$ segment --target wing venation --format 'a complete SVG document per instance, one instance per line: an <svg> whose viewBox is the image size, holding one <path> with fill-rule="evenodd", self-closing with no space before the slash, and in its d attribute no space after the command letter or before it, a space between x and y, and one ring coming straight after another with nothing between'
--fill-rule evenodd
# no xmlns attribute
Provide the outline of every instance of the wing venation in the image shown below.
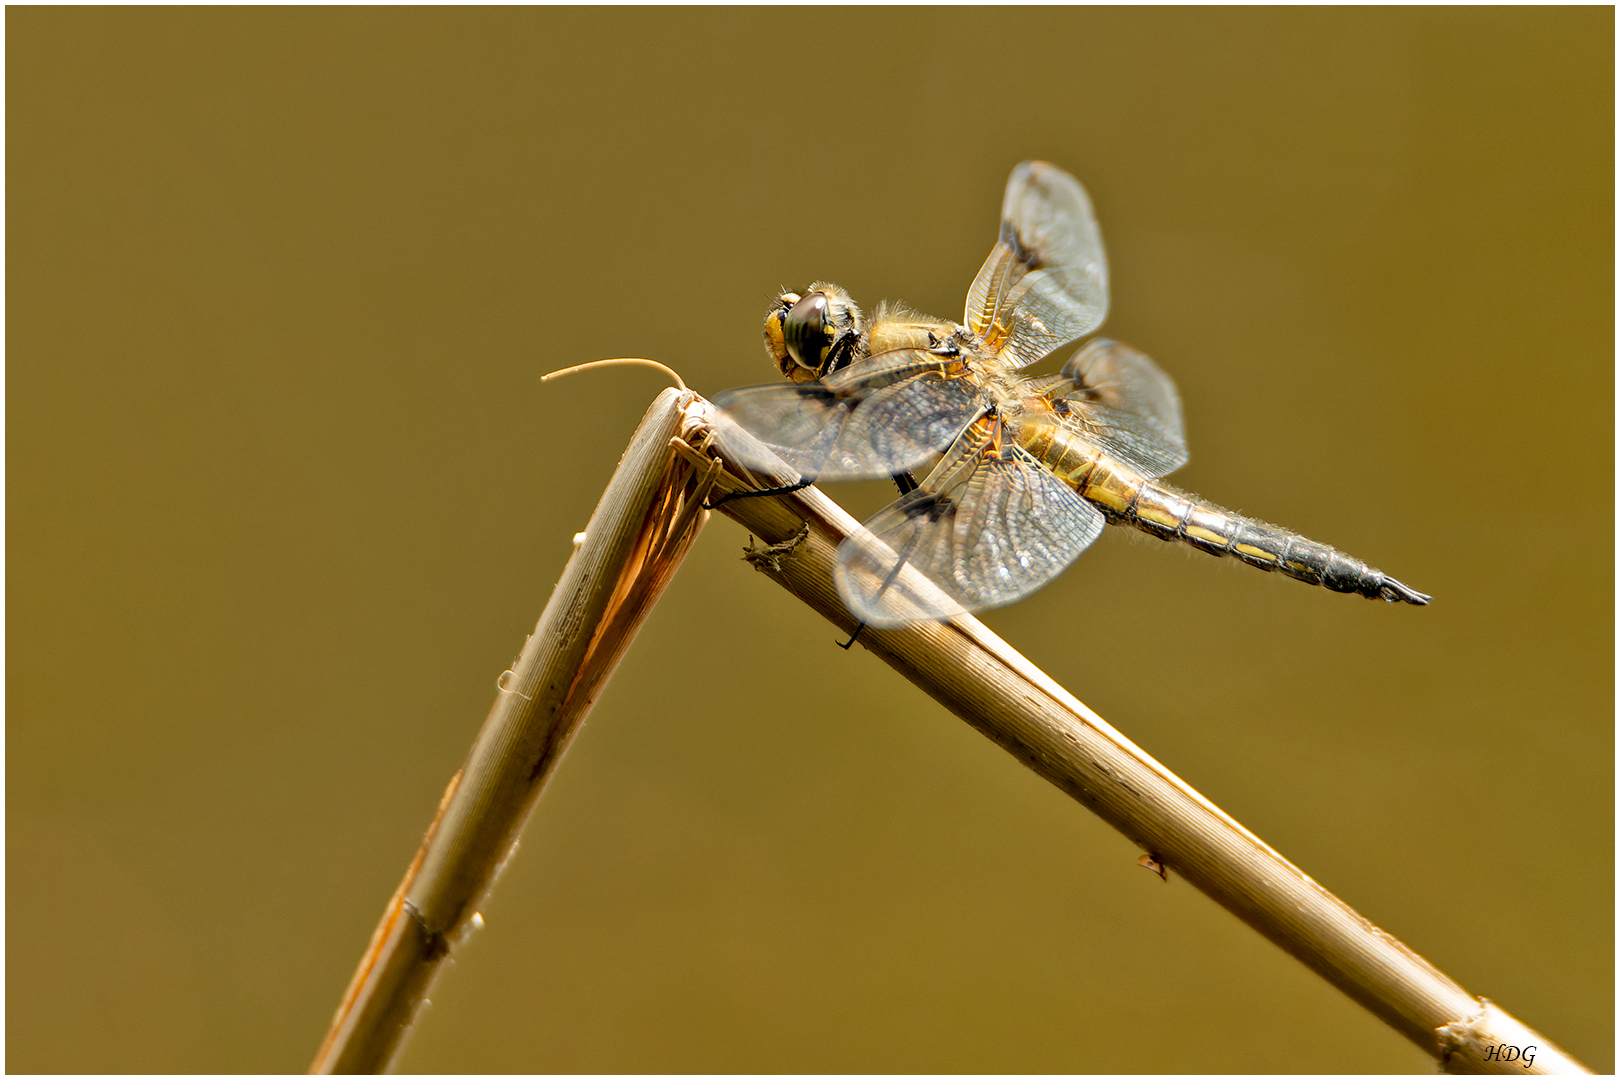
<svg viewBox="0 0 1620 1080"><path fill-rule="evenodd" d="M986 449L1001 444L1000 424L984 417L967 430L920 488L889 505L840 546L834 579L849 610L869 626L888 628L1006 605L1034 592L1062 572L1100 534L1104 516L1020 448Z"/></svg>
<svg viewBox="0 0 1620 1080"><path fill-rule="evenodd" d="M1090 201L1083 187L1065 171L1044 162L1024 162L1014 169L1005 191L999 240L973 283L966 304L965 324L1013 367L1024 367L1101 325L1107 311L1107 262Z"/></svg>
<svg viewBox="0 0 1620 1080"><path fill-rule="evenodd" d="M853 364L826 382L766 385L727 390L714 399L725 415L752 438L730 440L733 450L749 465L770 466L772 455L807 476L827 480L885 477L909 470L944 450L989 403L985 389L974 380L942 374L941 358L923 350L894 350Z"/></svg>
<svg viewBox="0 0 1620 1080"><path fill-rule="evenodd" d="M1087 344L1064 365L1055 401L1059 422L1083 434L1089 441L1152 477L1164 476L1186 464L1188 457L1182 411L1175 383L1149 357L1125 343L1099 338Z"/></svg>

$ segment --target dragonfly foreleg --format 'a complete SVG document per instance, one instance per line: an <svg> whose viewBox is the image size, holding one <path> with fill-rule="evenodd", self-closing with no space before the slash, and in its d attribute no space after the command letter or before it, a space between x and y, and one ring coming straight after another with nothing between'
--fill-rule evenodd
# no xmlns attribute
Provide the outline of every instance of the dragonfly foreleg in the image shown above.
<svg viewBox="0 0 1620 1080"><path fill-rule="evenodd" d="M706 503L704 508L712 510L731 500L792 493L813 485L816 481L811 477L801 477L801 479L793 484L767 488L743 490L726 493L719 498Z"/></svg>

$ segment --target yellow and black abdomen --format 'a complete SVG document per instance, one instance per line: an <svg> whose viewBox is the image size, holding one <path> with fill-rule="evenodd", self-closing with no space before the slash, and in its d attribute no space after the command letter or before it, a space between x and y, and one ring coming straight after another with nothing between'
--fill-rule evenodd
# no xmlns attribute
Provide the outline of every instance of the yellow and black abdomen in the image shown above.
<svg viewBox="0 0 1620 1080"><path fill-rule="evenodd" d="M1127 524L1160 540L1185 543L1214 556L1235 558L1258 569L1283 573L1291 578L1339 592L1353 593L1375 599L1425 604L1431 599L1352 556L1274 525L1252 520L1154 480L1061 427L1031 424L1023 447L1098 508L1114 524Z"/></svg>

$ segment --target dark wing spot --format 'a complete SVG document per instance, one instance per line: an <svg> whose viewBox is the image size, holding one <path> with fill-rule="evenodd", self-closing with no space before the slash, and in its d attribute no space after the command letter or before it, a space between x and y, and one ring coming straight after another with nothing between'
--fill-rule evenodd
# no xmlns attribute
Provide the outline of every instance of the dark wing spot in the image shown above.
<svg viewBox="0 0 1620 1080"><path fill-rule="evenodd" d="M1014 233L1015 255L1019 263L1030 272L1043 268L1043 264L1037 251L1033 249L1015 229Z"/></svg>

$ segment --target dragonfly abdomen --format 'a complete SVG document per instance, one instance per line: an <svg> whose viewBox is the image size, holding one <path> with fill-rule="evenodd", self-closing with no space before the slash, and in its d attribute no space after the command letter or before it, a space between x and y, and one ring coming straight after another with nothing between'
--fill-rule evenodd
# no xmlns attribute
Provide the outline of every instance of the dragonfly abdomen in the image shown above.
<svg viewBox="0 0 1620 1080"><path fill-rule="evenodd" d="M1331 590L1391 601L1425 604L1431 599L1350 555L1277 526L1249 519L1152 479L1080 440L1059 432L1056 438L1032 440L1026 447L1104 514L1111 523L1130 526L1164 541L1185 543L1216 557L1231 556L1251 566Z"/></svg>
<svg viewBox="0 0 1620 1080"><path fill-rule="evenodd" d="M1285 529L1239 515L1189 494L1150 480L1142 486L1134 506L1120 516L1124 522L1166 541L1181 541L1217 557L1230 556L1258 569L1274 572L1337 592L1352 593L1374 599L1424 604L1430 599L1353 556Z"/></svg>

